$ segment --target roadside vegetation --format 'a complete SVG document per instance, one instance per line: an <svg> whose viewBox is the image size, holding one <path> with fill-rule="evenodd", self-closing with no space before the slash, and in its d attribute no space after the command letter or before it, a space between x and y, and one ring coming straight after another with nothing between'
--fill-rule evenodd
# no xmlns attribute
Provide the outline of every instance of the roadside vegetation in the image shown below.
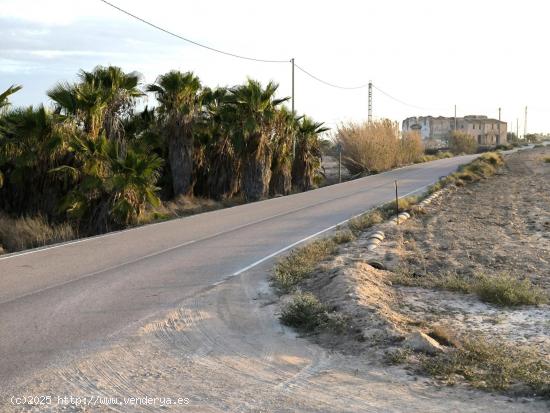
<svg viewBox="0 0 550 413"><path fill-rule="evenodd" d="M450 152L454 154L472 154L477 152L478 148L477 142L474 137L466 133L458 131L453 131L448 140L448 144Z"/></svg>
<svg viewBox="0 0 550 413"><path fill-rule="evenodd" d="M422 161L424 154L424 148L420 135L415 133L401 135L398 124L388 119L378 121L359 123L349 123L339 126L335 136L335 142L341 146L342 154L342 163L352 175L365 175L377 173L400 166Z"/></svg>
<svg viewBox="0 0 550 413"><path fill-rule="evenodd" d="M22 88L14 85L0 95L0 177L1 245L10 252L77 236L88 236L162 219L314 188L322 180L321 161L322 133L328 129L308 117L295 115L284 105L288 98L278 98L276 83L264 85L250 79L243 84L212 89L202 85L199 78L191 72L170 71L158 77L155 83L144 85L139 74L123 72L120 68L99 66L90 71L81 70L75 83L60 82L46 92L53 107L11 107L8 98ZM148 94L156 96L157 106L138 109Z"/></svg>
<svg viewBox="0 0 550 413"><path fill-rule="evenodd" d="M550 398L550 362L539 354L536 348L525 346L519 346L496 340L490 340L478 335L471 335L458 341L455 348L451 348L434 356L421 356L420 363L420 371L435 377L450 385L464 380L474 387L485 390L510 392L515 395L534 396ZM396 363L404 362L410 354L400 353L401 357L394 357Z"/></svg>
<svg viewBox="0 0 550 413"><path fill-rule="evenodd" d="M428 320L415 320L408 325L424 331L442 347L432 353L425 352L405 346L394 347L385 353L384 361L389 364L409 364L420 374L432 376L442 383L450 385L465 382L478 389L505 393L511 395L546 398L550 397L550 362L537 346L524 346L489 338L486 334L470 331L463 333L437 325L430 327ZM331 237L315 241L278 261L271 280L280 293L293 293L284 299L280 317L282 323L305 333L319 333L331 331L339 337L347 331L345 325L353 325L359 321L336 311L330 311L327 305L312 292L317 287L304 281L321 270L319 264L338 253L340 245L354 240L373 226L386 220L395 214L395 203L390 203L351 220L346 229L341 229ZM550 298L545 289L524 278L505 273L488 275L479 273L473 276L461 275L456 273L432 274L425 271L399 270L387 276L389 285L402 285L453 291L463 294L474 294L481 301L500 307L536 306L548 303ZM500 153L487 153L470 163L461 167L456 173L441 180L426 192L425 196L450 185L461 186L490 177L504 164ZM423 197L408 197L399 201L399 210L418 213L417 204ZM295 277L281 277L281 274L300 274ZM395 346L396 341L390 341L390 346ZM320 298L327 292L318 292ZM334 326L344 326L338 331ZM378 281L379 273L373 277ZM279 288L282 282L285 288Z"/></svg>
<svg viewBox="0 0 550 413"><path fill-rule="evenodd" d="M505 306L538 305L548 303L549 299L548 295L545 290L538 286L533 284L527 279L519 279L508 274L503 274L499 276L489 276L481 274L472 277L459 275L455 273L439 274L413 274L403 271L393 273L392 282L402 285L428 288L441 289L468 294L475 294L481 300L488 303L501 306Z"/></svg>
<svg viewBox="0 0 550 413"><path fill-rule="evenodd" d="M282 295L294 291L297 286L314 272L319 263L329 258L338 252L338 245L353 241L364 232L373 226L382 222L395 215L396 208L395 200L376 209L365 213L348 221L347 228L338 230L332 237L327 237L316 240L294 250L287 256L280 259L275 266L271 279L272 284ZM461 167L458 172L442 179L428 189L424 197L451 184L461 185L465 183L486 178L495 173L499 167L503 165L503 159L501 154L493 152L482 155L470 163ZM422 200L423 196L410 196L398 199L399 212L408 211L413 212L416 204ZM402 275L397 279L402 283L424 282L429 283L439 281L425 278L421 282L419 278ZM461 285L458 278L456 284ZM447 282L451 285L452 279Z"/></svg>

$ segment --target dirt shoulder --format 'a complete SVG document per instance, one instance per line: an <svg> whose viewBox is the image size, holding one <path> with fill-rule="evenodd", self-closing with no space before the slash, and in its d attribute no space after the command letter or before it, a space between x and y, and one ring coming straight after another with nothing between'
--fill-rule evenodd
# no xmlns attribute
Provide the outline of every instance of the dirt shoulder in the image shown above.
<svg viewBox="0 0 550 413"><path fill-rule="evenodd" d="M458 186L451 185L428 205L418 208L412 218L397 225L386 222L375 225L356 239L339 246L337 255L324 261L311 276L298 287L299 293L313 293L326 315L318 327L304 333L311 339L324 346L346 353L366 355L375 363L403 365L404 370L399 374L435 377L434 390L443 385L458 385L457 393L473 387L511 397L510 402L544 400L550 398L550 305L550 164L543 162L550 153L550 148L537 148L505 156L505 164L490 178ZM380 230L385 238L378 248L370 250L368 238ZM296 298L285 296L281 311L284 316L290 302ZM369 262L384 269L374 269ZM335 324L334 319L344 321Z"/></svg>

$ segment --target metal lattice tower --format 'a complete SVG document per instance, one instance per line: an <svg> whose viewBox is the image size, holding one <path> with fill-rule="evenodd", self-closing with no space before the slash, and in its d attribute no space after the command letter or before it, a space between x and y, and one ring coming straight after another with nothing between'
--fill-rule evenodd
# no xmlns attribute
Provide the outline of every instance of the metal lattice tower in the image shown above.
<svg viewBox="0 0 550 413"><path fill-rule="evenodd" d="M368 88L368 122L371 123L372 121L372 81L369 81Z"/></svg>

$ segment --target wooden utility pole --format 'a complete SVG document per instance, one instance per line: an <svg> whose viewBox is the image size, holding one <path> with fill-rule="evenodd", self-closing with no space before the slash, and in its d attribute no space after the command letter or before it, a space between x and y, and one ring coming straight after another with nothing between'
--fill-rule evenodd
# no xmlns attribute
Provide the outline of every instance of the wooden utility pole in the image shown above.
<svg viewBox="0 0 550 413"><path fill-rule="evenodd" d="M457 128L457 108L455 103L454 108L454 129L456 132Z"/></svg>
<svg viewBox="0 0 550 413"><path fill-rule="evenodd" d="M498 122L499 120L498 127L498 137L496 141L496 143L498 146L501 142L501 109L499 106L498 111Z"/></svg>
<svg viewBox="0 0 550 413"><path fill-rule="evenodd" d="M290 63L291 61L291 104L292 116L295 117L295 63L295 59L291 57ZM294 136L293 141L293 157L297 156L296 155L296 136Z"/></svg>
<svg viewBox="0 0 550 413"><path fill-rule="evenodd" d="M527 135L527 106L525 106L525 117L523 119L523 137L525 138Z"/></svg>

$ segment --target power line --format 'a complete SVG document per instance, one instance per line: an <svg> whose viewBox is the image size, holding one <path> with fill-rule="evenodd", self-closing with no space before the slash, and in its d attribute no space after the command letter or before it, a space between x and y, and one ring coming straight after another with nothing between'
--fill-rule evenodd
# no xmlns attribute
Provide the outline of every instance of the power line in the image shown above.
<svg viewBox="0 0 550 413"><path fill-rule="evenodd" d="M334 84L326 81L314 75L303 68L296 64L295 63L296 68L297 68L304 73L314 79L324 84L335 88L349 90L366 88L369 84L368 83L363 85L353 86L343 86Z"/></svg>
<svg viewBox="0 0 550 413"><path fill-rule="evenodd" d="M428 110L431 108L427 108L414 105L410 104L399 99L382 90L375 85L373 85L374 88L387 97L403 105L422 110Z"/></svg>
<svg viewBox="0 0 550 413"><path fill-rule="evenodd" d="M218 53L237 58L252 61L268 63L288 63L290 60L274 60L255 58L236 54L211 47L200 43L177 34L161 27L155 24L129 12L105 0L100 0L100 1L113 8L135 19L167 34L190 43L195 45Z"/></svg>
<svg viewBox="0 0 550 413"><path fill-rule="evenodd" d="M100 1L124 14L145 24L169 35L192 44L217 53L232 57L250 61L269 63L291 63L299 70L308 76L321 83L334 88L345 90L357 90L366 88L370 85L389 98L403 105L422 110L429 110L431 109L410 104L399 99L382 90L371 83L372 82L354 86L344 86L329 82L320 78L294 62L294 59L282 60L277 60L256 58L237 54L214 48L177 34L140 17L106 0L100 0Z"/></svg>

